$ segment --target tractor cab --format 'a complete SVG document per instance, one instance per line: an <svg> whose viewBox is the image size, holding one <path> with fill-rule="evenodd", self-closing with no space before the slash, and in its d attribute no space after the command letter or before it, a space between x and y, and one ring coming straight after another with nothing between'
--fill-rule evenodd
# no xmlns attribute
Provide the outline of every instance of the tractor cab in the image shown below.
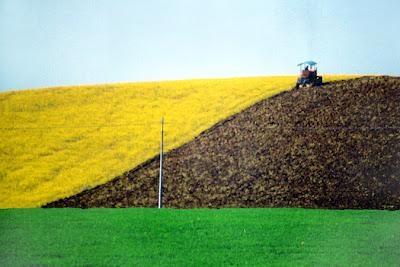
<svg viewBox="0 0 400 267"><path fill-rule="evenodd" d="M307 61L300 63L296 66L299 66L300 70L300 74L296 84L296 88L303 87L319 86L322 85L322 76L318 76L317 71L317 63L313 61Z"/></svg>

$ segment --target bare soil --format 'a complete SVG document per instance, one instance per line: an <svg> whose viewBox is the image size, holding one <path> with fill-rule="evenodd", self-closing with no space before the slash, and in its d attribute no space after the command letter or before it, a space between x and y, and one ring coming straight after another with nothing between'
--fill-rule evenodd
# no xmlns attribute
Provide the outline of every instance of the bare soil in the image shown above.
<svg viewBox="0 0 400 267"><path fill-rule="evenodd" d="M164 206L178 208L221 207L296 207L342 209L400 209L400 77L376 76L330 83L323 86L289 91L264 100L217 124L191 141L165 155L164 182ZM44 207L157 207L159 161L158 156L125 173L109 182L67 198L50 203Z"/></svg>

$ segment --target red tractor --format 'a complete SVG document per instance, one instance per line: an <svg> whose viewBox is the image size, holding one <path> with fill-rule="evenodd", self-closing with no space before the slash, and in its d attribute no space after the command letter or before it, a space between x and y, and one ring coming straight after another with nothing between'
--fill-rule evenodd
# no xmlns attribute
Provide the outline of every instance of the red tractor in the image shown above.
<svg viewBox="0 0 400 267"><path fill-rule="evenodd" d="M313 61L306 61L297 65L300 67L300 76L297 81L295 88L305 87L320 86L322 85L322 76L318 76L317 73L317 66L316 68L317 63Z"/></svg>

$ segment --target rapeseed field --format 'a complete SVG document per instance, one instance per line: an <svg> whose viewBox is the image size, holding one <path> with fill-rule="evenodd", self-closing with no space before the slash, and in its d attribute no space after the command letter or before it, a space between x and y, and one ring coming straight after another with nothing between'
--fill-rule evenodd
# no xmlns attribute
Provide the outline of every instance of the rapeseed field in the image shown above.
<svg viewBox="0 0 400 267"><path fill-rule="evenodd" d="M180 146L219 121L239 111L260 100L291 88L296 80L296 76L276 76L274 77L261 77L150 82L61 87L6 92L0 94L0 207L38 207L45 203L69 196L108 181L159 153L160 125L161 115L165 117L165 147L167 151ZM348 75L325 76L325 81L355 78Z"/></svg>

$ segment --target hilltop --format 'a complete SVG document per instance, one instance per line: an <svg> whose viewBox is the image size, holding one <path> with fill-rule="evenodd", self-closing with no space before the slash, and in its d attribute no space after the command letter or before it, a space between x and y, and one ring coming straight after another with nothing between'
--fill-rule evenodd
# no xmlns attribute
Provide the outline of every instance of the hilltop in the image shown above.
<svg viewBox="0 0 400 267"><path fill-rule="evenodd" d="M264 100L218 123L189 142L165 155L164 202L165 207L188 208L205 207L293 207L369 209L400 209L400 110L400 78L384 77L366 77L345 81L333 82L318 88L306 88L285 92ZM153 207L157 206L158 161L156 157L107 183L69 198L50 203L47 207Z"/></svg>

